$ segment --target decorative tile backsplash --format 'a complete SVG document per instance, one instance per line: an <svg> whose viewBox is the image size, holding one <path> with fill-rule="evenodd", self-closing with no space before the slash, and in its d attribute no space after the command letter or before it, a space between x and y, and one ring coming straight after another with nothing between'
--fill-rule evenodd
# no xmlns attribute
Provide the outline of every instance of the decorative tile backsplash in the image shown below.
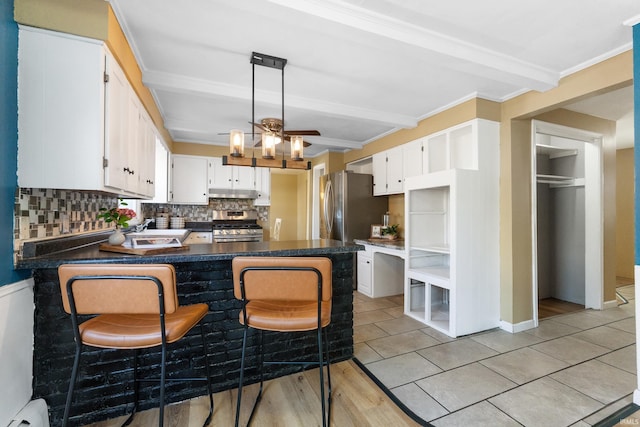
<svg viewBox="0 0 640 427"><path fill-rule="evenodd" d="M14 211L14 261L21 251L24 240L37 240L104 230L113 227L97 218L100 208L117 206L119 197L104 193L50 189L16 188ZM244 210L257 209L259 221L268 224L269 208L261 206L254 208L252 199L211 199L208 206L141 203L143 218L153 218L164 212L170 216L180 216L192 221L206 221L212 219L211 210Z"/></svg>
<svg viewBox="0 0 640 427"><path fill-rule="evenodd" d="M100 208L116 206L118 200L116 196L106 194L50 189L17 188L16 192L15 207L14 238L18 240L53 237L65 234L74 234L111 228L101 219L96 219Z"/></svg>
<svg viewBox="0 0 640 427"><path fill-rule="evenodd" d="M168 214L169 217L178 216L183 217L188 221L208 221L212 220L212 211L219 210L257 210L259 220L268 222L269 214L269 208L265 206L253 207L253 200L249 199L209 199L209 203L207 206L191 205L159 204L143 204L142 210L145 218L154 218L163 214Z"/></svg>

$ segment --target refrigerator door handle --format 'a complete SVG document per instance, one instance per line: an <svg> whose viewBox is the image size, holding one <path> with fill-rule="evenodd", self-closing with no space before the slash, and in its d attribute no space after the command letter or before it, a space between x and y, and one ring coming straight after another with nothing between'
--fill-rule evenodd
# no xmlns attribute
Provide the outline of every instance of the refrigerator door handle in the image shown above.
<svg viewBox="0 0 640 427"><path fill-rule="evenodd" d="M333 196L333 190L332 185L330 180L327 180L325 187L324 212L325 218L325 222L329 237L331 237L331 234L333 226L334 209Z"/></svg>

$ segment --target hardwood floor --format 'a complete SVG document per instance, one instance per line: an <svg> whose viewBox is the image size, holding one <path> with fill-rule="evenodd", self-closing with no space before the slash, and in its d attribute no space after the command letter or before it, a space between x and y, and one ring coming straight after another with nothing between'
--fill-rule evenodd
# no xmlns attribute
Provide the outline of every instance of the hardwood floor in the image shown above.
<svg viewBox="0 0 640 427"><path fill-rule="evenodd" d="M553 298L546 298L538 300L538 318L541 319L562 314L583 310L585 309L584 305L577 304Z"/></svg>
<svg viewBox="0 0 640 427"><path fill-rule="evenodd" d="M331 425L343 427L352 426L419 426L410 418L351 361L345 361L332 365L331 369L333 396ZM313 426L322 424L319 395L319 381L317 369L306 371L266 382L262 400L257 409L252 426ZM180 403L169 405L165 408L165 426L200 426L206 417L208 402L205 396ZM237 389L214 394L215 409L211 426L232 426L234 423ZM254 384L244 388L241 412L241 424L246 423L259 385ZM157 425L158 409L152 409L138 413L130 426L145 427ZM126 417L119 418L92 424L86 427L119 427Z"/></svg>

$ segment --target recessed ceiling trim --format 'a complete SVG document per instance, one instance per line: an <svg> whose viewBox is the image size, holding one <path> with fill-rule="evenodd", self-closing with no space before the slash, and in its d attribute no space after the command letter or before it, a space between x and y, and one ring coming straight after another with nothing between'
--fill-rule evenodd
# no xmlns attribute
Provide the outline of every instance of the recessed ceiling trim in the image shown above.
<svg viewBox="0 0 640 427"><path fill-rule="evenodd" d="M466 63L471 62L485 69L485 76L497 80L521 85L540 91L544 91L557 86L560 76L557 72L481 46L470 43L405 22L353 5L341 1L331 0L269 0L270 2L344 25L408 44L462 61Z"/></svg>

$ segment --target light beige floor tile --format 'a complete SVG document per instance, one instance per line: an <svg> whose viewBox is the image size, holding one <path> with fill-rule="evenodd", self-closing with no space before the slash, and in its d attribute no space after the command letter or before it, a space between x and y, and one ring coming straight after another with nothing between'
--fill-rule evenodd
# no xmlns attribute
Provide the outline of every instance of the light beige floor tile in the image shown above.
<svg viewBox="0 0 640 427"><path fill-rule="evenodd" d="M592 360L550 375L551 378L585 394L590 397L604 404L609 404L617 400L622 398L635 390L637 383L636 376L617 368L596 360Z"/></svg>
<svg viewBox="0 0 640 427"><path fill-rule="evenodd" d="M359 343L374 339L384 337L389 335L373 323L354 326L354 343Z"/></svg>
<svg viewBox="0 0 640 427"><path fill-rule="evenodd" d="M623 370L632 374L637 374L636 361L636 345L631 346L627 347L602 356L596 359L598 360Z"/></svg>
<svg viewBox="0 0 640 427"><path fill-rule="evenodd" d="M406 316L402 316L404 317L390 320L385 320L376 322L376 326L377 326L386 332L391 335L399 334L405 332L416 330L424 328L424 324L414 319L410 318Z"/></svg>
<svg viewBox="0 0 640 427"><path fill-rule="evenodd" d="M511 417L525 426L532 427L567 426L580 420L595 411L599 410L603 405L599 402L575 390L548 377L545 377L489 399L490 402Z"/></svg>
<svg viewBox="0 0 640 427"><path fill-rule="evenodd" d="M375 311L371 311L356 313L354 313L354 326L373 323L383 320L389 320L393 319L393 317L384 312L373 310Z"/></svg>
<svg viewBox="0 0 640 427"><path fill-rule="evenodd" d="M445 334L430 327L428 327L421 329L421 333L422 332L436 339L441 342L449 342L454 341L457 339L455 338L449 337L449 336Z"/></svg>
<svg viewBox="0 0 640 427"><path fill-rule="evenodd" d="M633 402L633 396L634 395L630 394L607 406L601 410L584 419L585 425L593 425L605 419Z"/></svg>
<svg viewBox="0 0 640 427"><path fill-rule="evenodd" d="M387 308L396 306L391 302L385 299L373 299L367 302L359 301L354 301L354 313L359 313Z"/></svg>
<svg viewBox="0 0 640 427"><path fill-rule="evenodd" d="M538 343L544 341L540 338L523 332L519 333L511 333L501 330L497 330L492 332L472 336L471 339L495 350L502 353Z"/></svg>
<svg viewBox="0 0 640 427"><path fill-rule="evenodd" d="M387 358L422 349L435 345L440 344L437 340L424 334L418 330L367 341L367 344L371 347L383 357Z"/></svg>
<svg viewBox="0 0 640 427"><path fill-rule="evenodd" d="M442 416L448 414L448 411L439 404L419 387L414 383L411 383L391 389L391 392L416 415L426 421L428 421Z"/></svg>
<svg viewBox="0 0 640 427"><path fill-rule="evenodd" d="M392 307L390 308L381 310L385 313L388 314L394 318L400 318L404 316L404 308L402 307Z"/></svg>
<svg viewBox="0 0 640 427"><path fill-rule="evenodd" d="M547 340L556 338L574 333L581 331L581 329L551 320L544 320L539 322L539 326L535 328L524 331L526 333L533 335L542 339Z"/></svg>
<svg viewBox="0 0 640 427"><path fill-rule="evenodd" d="M412 352L403 355L382 360L365 365L376 378L382 382L389 389L397 387L441 372L439 368L416 353Z"/></svg>
<svg viewBox="0 0 640 427"><path fill-rule="evenodd" d="M498 409L485 401L478 403L431 422L436 427L480 426L505 427L515 427L521 425Z"/></svg>
<svg viewBox="0 0 640 427"><path fill-rule="evenodd" d="M613 350L615 350L627 346L635 342L635 335L629 333L624 331L606 326L601 326L578 333L572 336Z"/></svg>
<svg viewBox="0 0 640 427"><path fill-rule="evenodd" d="M354 346L354 357L358 359L361 363L365 364L380 360L383 358L370 347L365 343L356 343Z"/></svg>
<svg viewBox="0 0 640 427"><path fill-rule="evenodd" d="M587 313L593 316L599 317L608 322L618 321L630 317L630 315L627 311L622 309L618 307L602 310L592 310L594 309L587 310Z"/></svg>
<svg viewBox="0 0 640 427"><path fill-rule="evenodd" d="M444 370L449 370L464 365L497 355L498 352L470 339L466 338L431 347L417 352Z"/></svg>
<svg viewBox="0 0 640 427"><path fill-rule="evenodd" d="M619 329L632 334L635 334L635 318L629 318L627 319L626 319L611 323L607 324L608 327Z"/></svg>
<svg viewBox="0 0 640 427"><path fill-rule="evenodd" d="M524 348L486 359L479 362L485 366L513 381L519 384L523 384L568 367L570 365L563 361L559 360L530 348Z"/></svg>
<svg viewBox="0 0 640 427"><path fill-rule="evenodd" d="M532 346L532 349L542 352L557 359L562 360L572 365L591 359L611 351L607 348L578 339L571 336L567 336Z"/></svg>
<svg viewBox="0 0 640 427"><path fill-rule="evenodd" d="M583 330L600 326L610 322L608 320L601 317L595 316L589 312L585 311L576 313L558 316L552 318L552 320L561 323L569 325Z"/></svg>
<svg viewBox="0 0 640 427"><path fill-rule="evenodd" d="M387 299L396 305L402 307L404 306L404 296L405 295L401 294L399 295L398 295L386 297Z"/></svg>
<svg viewBox="0 0 640 427"><path fill-rule="evenodd" d="M417 381L416 384L422 388L448 410L452 412L473 404L513 388L516 384L478 363L475 363L448 371Z"/></svg>

